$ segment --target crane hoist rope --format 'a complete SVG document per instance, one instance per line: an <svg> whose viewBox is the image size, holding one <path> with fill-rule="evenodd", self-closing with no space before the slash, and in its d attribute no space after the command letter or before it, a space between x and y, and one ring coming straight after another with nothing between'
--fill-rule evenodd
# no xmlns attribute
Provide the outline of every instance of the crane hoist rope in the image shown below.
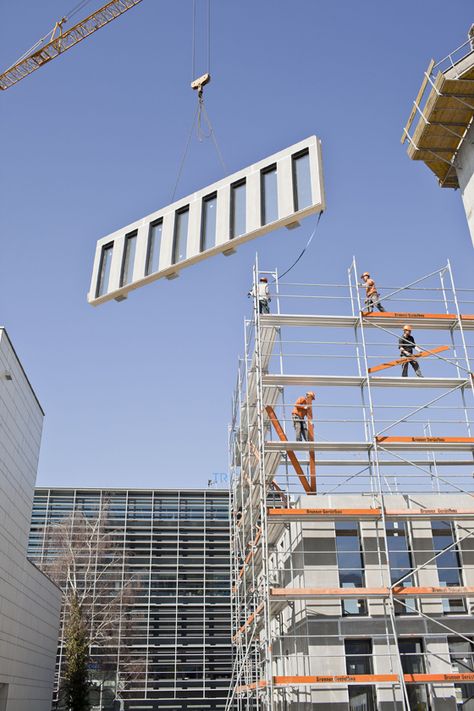
<svg viewBox="0 0 474 711"><path fill-rule="evenodd" d="M227 172L227 168L212 124L204 102L204 87L211 82L210 68L211 44L211 0L207 0L207 72L194 79L196 67L197 5L197 0L193 0L192 15L192 75L191 88L197 92L197 97L198 103L193 118L190 131L186 140L185 147L178 170L177 175L172 194L171 202L173 202L186 160L195 126L198 141L202 141L210 138L213 143L220 163L224 171Z"/></svg>

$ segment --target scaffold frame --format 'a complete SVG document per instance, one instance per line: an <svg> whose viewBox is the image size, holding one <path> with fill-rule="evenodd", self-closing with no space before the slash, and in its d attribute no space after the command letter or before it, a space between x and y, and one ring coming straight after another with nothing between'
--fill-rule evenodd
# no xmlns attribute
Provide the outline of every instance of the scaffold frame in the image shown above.
<svg viewBox="0 0 474 711"><path fill-rule="evenodd" d="M472 634L456 619L442 616L438 610L450 605L468 610L470 597L474 600L474 579L451 586L432 583L437 566L452 550L456 556L474 537L473 472L474 441L472 427L474 380L470 363L474 349L471 334L474 324L469 305L474 290L456 289L450 263L402 287L383 287L386 312L368 312L362 300L355 257L347 270L348 284L282 284L277 271L260 271L257 259L253 271L253 315L244 324L244 356L240 358L230 426L232 587L232 614L234 653L233 676L226 709L253 710L313 709L315 688L347 693L348 686L365 684L391 694L393 708L410 709L411 690L419 685L449 696L454 686L474 682L474 672L453 672L452 663L443 656L444 672L432 671L430 652L424 673L408 673L406 654L400 652L398 638L407 634L403 614L415 613L426 626L428 641L447 634L472 644ZM344 600L361 601L366 605L377 604L382 624L373 642L382 640L386 650L384 673L360 674L315 672L311 655L283 659L282 645L291 646L286 614L300 615L311 639L308 605L329 603L343 610ZM305 546L305 530L339 521L368 522L374 525L372 579L378 574L379 584L349 587L304 581L311 576L304 563L298 568L297 546ZM287 404L291 388L313 387L342 392L359 390L360 404L321 404L320 408L357 408L361 417L357 424L364 437L326 440L318 433L324 425L332 431L346 423L354 429L356 420L348 418L317 419L316 436L298 442L288 434L291 423ZM454 532L448 545L414 562L399 580L390 579L389 527L398 526L410 527L435 525L435 521L448 522ZM372 373L373 349L399 338L399 328L408 320L420 334L429 369L450 374L411 378ZM284 330L304 329L305 358L319 358L327 368L336 358L352 360L353 373L323 374L317 369L289 373L285 362L304 358L287 350L299 342L285 337ZM346 313L314 313L312 299L328 299L327 291L332 288L345 289L347 295L334 300ZM263 274L272 281L272 314L259 313L258 281ZM324 296L309 296L310 312L282 310L290 286L299 305L313 288L323 288ZM384 392L424 396L431 387L434 394L412 405L379 404ZM331 335L319 341L306 334L319 330L351 332L352 340L342 341ZM401 309L398 304L414 299L431 304L428 311ZM352 356L319 354L329 345L353 349ZM310 489L311 454L316 455L317 487ZM426 331L440 332L446 344L425 342ZM364 502L336 506L338 496ZM308 471L308 489L300 474ZM281 673L285 665L299 673ZM407 425L418 431L406 435ZM347 469L347 478L338 472Z"/></svg>

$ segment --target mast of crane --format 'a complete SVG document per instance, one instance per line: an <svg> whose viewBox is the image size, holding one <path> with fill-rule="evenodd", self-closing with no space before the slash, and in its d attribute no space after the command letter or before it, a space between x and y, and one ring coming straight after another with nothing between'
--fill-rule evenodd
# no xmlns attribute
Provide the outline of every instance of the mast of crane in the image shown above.
<svg viewBox="0 0 474 711"><path fill-rule="evenodd" d="M99 9L67 30L63 30L63 25L67 18L63 18L56 23L49 40L38 49L35 48L44 41L42 40L36 44L34 49L20 59L0 75L0 89L5 90L17 83L45 64L80 42L130 9L139 4L143 0L112 0ZM59 32L58 36L55 31Z"/></svg>

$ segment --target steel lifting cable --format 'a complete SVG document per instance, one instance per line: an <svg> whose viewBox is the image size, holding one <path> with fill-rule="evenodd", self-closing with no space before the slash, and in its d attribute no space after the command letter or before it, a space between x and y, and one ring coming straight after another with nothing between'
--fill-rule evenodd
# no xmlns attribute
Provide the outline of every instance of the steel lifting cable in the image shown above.
<svg viewBox="0 0 474 711"><path fill-rule="evenodd" d="M195 124L197 138L199 142L209 138L212 140L220 163L224 171L227 172L227 168L216 136L215 131L204 103L203 90L204 85L210 81L211 35L211 0L207 0L207 73L203 76L208 78L201 84L192 86L198 90L198 103L187 139L174 186L171 201L173 202L187 157ZM197 6L197 0L193 0L192 11L192 36L191 59L191 72L192 82L195 82L196 62ZM207 126L207 130L204 128L203 121Z"/></svg>

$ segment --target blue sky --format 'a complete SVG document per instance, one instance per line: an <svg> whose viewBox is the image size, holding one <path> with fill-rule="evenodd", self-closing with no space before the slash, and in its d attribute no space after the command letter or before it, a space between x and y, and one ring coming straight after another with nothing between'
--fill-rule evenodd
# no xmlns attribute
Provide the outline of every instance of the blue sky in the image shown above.
<svg viewBox="0 0 474 711"><path fill-rule="evenodd" d="M242 352L243 319L251 306L246 298L256 248L263 267L286 269L306 242L312 221L293 231L282 230L242 247L231 259L218 256L187 271L175 282L158 282L134 293L126 302L93 309L86 300L96 239L168 203L197 99L190 88L192 0L145 0L135 9L0 96L2 148L0 174L1 206L0 319L7 328L46 413L38 482L43 485L114 486L205 486L211 473L227 469L227 426L238 355ZM459 193L438 188L436 180L422 164L410 162L398 140L430 57L440 58L463 42L472 20L472 3L459 0L450 14L440 0L395 3L309 0L212 1L212 83L206 91L206 102L230 173L314 133L322 138L328 208L309 253L292 272L293 281L343 281L352 254L384 284L405 283L452 260L457 282L471 287L474 256ZM17 0L1 7L0 66L7 67L70 9L72 2ZM224 177L211 143L194 140L176 197Z"/></svg>

